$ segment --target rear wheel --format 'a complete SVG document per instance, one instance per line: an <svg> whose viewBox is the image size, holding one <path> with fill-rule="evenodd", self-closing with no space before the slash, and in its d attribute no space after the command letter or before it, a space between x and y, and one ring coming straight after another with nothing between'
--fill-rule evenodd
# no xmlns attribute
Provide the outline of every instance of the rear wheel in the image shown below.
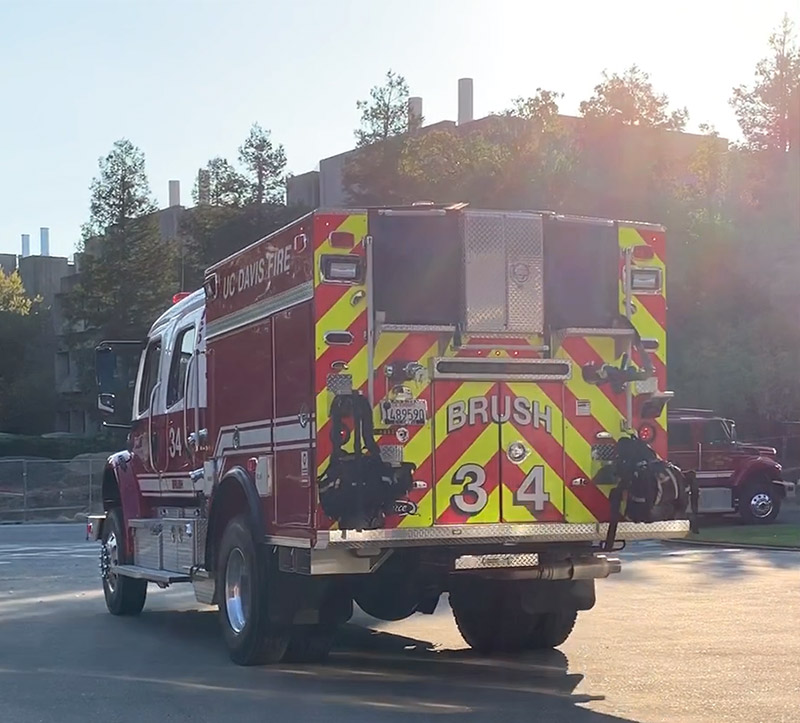
<svg viewBox="0 0 800 723"><path fill-rule="evenodd" d="M780 509L781 501L774 488L769 482L759 481L745 485L739 497L739 513L746 524L769 524L774 522L778 515Z"/></svg>
<svg viewBox="0 0 800 723"><path fill-rule="evenodd" d="M557 647L566 641L573 629L577 618L577 610L561 610L553 612L542 613L537 616L539 619L527 641L526 649L547 649Z"/></svg>
<svg viewBox="0 0 800 723"><path fill-rule="evenodd" d="M142 610L145 603L147 590L147 581L119 575L115 572L115 567L129 561L122 511L120 508L112 508L107 514L103 531L101 553L101 568L105 601L109 612L117 616L138 615Z"/></svg>
<svg viewBox="0 0 800 723"><path fill-rule="evenodd" d="M474 584L469 584L454 586L450 593L450 603L456 624L462 636L471 648L483 654L518 652L525 649L527 640L537 620L523 610L519 598L509 586L480 584L476 580Z"/></svg>
<svg viewBox="0 0 800 723"><path fill-rule="evenodd" d="M450 592L450 603L458 629L466 642L475 650L483 654L508 653L553 648L563 643L571 632L577 617L577 611L570 609L547 612L530 612L524 609L522 599L523 589L513 584L488 584L484 581L470 581L471 584L459 584Z"/></svg>
<svg viewBox="0 0 800 723"><path fill-rule="evenodd" d="M217 576L217 586L219 601L219 615L224 637L232 660L239 665L253 665L280 662L286 654L290 639L288 628L274 625L269 618L268 586L270 581L270 567L263 550L257 546L246 517L242 515L231 520L225 529L219 550Z"/></svg>

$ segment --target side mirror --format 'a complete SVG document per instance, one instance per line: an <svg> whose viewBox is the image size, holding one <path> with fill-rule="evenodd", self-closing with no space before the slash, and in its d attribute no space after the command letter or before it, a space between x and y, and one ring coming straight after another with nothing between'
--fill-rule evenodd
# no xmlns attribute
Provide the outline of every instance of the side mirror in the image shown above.
<svg viewBox="0 0 800 723"><path fill-rule="evenodd" d="M117 357L116 353L112 347L108 345L102 345L96 348L95 356L96 376L97 385L101 396L106 392L111 392L116 389L117 367ZM110 395L113 401L113 393Z"/></svg>
<svg viewBox="0 0 800 723"><path fill-rule="evenodd" d="M115 394L111 393L98 393L97 402L98 410L103 413L108 414L114 414L116 406Z"/></svg>

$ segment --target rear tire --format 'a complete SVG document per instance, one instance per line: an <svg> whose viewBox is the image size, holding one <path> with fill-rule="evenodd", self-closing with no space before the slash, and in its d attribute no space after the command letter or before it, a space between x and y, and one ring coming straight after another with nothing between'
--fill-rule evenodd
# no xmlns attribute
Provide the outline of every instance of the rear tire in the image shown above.
<svg viewBox="0 0 800 723"><path fill-rule="evenodd" d="M223 534L218 557L216 588L218 592L219 616L223 633L231 658L235 663L245 666L281 662L286 654L290 639L288 628L274 625L269 618L269 601L270 565L263 548L256 543L246 517L240 514L229 522Z"/></svg>
<svg viewBox="0 0 800 723"><path fill-rule="evenodd" d="M102 541L103 545L101 553L103 562L107 567L103 577L103 587L106 606L111 614L121 616L132 616L140 614L146 601L147 581L118 575L112 571L115 566L129 562L130 558L127 549L127 540L121 508L109 509L103 529Z"/></svg>
<svg viewBox="0 0 800 723"><path fill-rule="evenodd" d="M739 498L739 513L745 524L770 524L775 521L780 511L781 499L776 493L773 485L763 481L745 483Z"/></svg>
<svg viewBox="0 0 800 723"><path fill-rule="evenodd" d="M573 629L577 618L577 610L560 610L554 612L542 613L538 615L539 621L530 635L527 642L526 648L532 650L538 650L554 648L562 644L566 641Z"/></svg>
<svg viewBox="0 0 800 723"><path fill-rule="evenodd" d="M482 654L505 653L520 652L528 647L528 640L538 620L538 616L531 615L523 610L519 597L511 586L503 585L475 585L456 585L450 593L450 603L456 624L463 638L471 648Z"/></svg>

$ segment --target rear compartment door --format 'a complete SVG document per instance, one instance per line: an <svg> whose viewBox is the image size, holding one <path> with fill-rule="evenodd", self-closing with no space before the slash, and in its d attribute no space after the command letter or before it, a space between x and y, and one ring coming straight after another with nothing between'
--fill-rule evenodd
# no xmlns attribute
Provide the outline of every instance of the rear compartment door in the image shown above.
<svg viewBox="0 0 800 723"><path fill-rule="evenodd" d="M503 522L564 521L564 462L562 409L564 392L562 382L504 382L499 385L501 502Z"/></svg>
<svg viewBox="0 0 800 723"><path fill-rule="evenodd" d="M500 486L500 428L494 420L498 418L499 384L488 381L462 381L454 379L441 379L433 383L433 399L436 412L434 420L434 501L435 505L434 524L495 523L501 521Z"/></svg>
<svg viewBox="0 0 800 723"><path fill-rule="evenodd" d="M467 381L442 379L434 382L433 395L436 412L434 425L435 524L563 521L565 500L562 402L563 382L519 382Z"/></svg>

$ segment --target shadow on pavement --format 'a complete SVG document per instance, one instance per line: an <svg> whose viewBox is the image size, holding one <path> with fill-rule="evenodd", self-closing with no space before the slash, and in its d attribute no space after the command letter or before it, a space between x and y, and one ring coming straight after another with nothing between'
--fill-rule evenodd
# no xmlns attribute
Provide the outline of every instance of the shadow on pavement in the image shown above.
<svg viewBox="0 0 800 723"><path fill-rule="evenodd" d="M325 665L271 666L243 669L230 662L223 647L215 611L146 610L139 618L123 619L71 606L59 615L31 619L23 628L0 622L0 638L5 662L0 661L0 700L15 702L14 720L82 720L86 710L73 704L83 697L119 700L123 714L114 720L161 720L164 711L172 711L169 721L264 720L371 722L458 716L459 721L574 721L578 723L610 723L627 720L586 709L580 705L604 699L575 693L583 675L569 671L567 658L559 650L506 658L482 658L468 650L438 650L428 641L367 629L351 624L343 627L330 661ZM50 698L44 708L43 690ZM52 707L54 716L43 714Z"/></svg>

